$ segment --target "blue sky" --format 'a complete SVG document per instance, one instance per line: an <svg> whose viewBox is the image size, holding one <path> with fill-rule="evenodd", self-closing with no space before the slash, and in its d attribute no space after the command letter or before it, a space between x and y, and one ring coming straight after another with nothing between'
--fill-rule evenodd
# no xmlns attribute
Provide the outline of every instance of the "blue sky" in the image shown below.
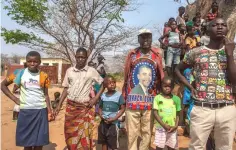
<svg viewBox="0 0 236 150"><path fill-rule="evenodd" d="M146 25L146 28L150 28L157 24L162 25L171 17L176 17L178 14L178 7L179 7L186 4L177 3L173 1L175 0L138 0L143 4L139 7L137 11L124 13L123 16L125 20L125 24L133 26L142 26ZM10 54L14 53L22 55L26 55L26 54L29 50L29 49L23 46L7 44L4 41L1 36L1 52L6 54ZM25 30L25 28L20 26L16 23L10 19L10 17L6 16L7 12L2 9L2 6L1 8L1 26L6 28L9 29L15 29L17 28ZM159 34L157 33L152 33L155 34ZM181 0L184 1L186 0ZM153 39L156 40L158 39Z"/></svg>

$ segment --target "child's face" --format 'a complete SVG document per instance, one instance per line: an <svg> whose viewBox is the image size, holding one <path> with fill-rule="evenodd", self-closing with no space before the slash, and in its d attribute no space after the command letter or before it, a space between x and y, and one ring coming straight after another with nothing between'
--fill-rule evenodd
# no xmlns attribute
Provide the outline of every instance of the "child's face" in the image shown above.
<svg viewBox="0 0 236 150"><path fill-rule="evenodd" d="M78 53L77 51L75 58L76 56L76 61L77 65L79 68L83 68L86 64L87 58L87 53L83 51L79 51Z"/></svg>
<svg viewBox="0 0 236 150"><path fill-rule="evenodd" d="M177 28L177 25L175 21L172 21L170 25L170 27L173 31L174 30Z"/></svg>
<svg viewBox="0 0 236 150"><path fill-rule="evenodd" d="M189 17L186 13L184 16L184 20L187 21L188 21Z"/></svg>
<svg viewBox="0 0 236 150"><path fill-rule="evenodd" d="M183 25L182 24L179 30L182 32L186 31L186 27Z"/></svg>
<svg viewBox="0 0 236 150"><path fill-rule="evenodd" d="M162 84L162 90L163 94L167 94L165 95L171 94L172 88L173 90L173 84L172 86L171 80L164 80Z"/></svg>
<svg viewBox="0 0 236 150"><path fill-rule="evenodd" d="M39 64L40 66L41 61L39 57L37 56L28 56L26 59L26 63L27 67L29 70L30 71L35 72L33 71L37 71Z"/></svg>
<svg viewBox="0 0 236 150"><path fill-rule="evenodd" d="M116 87L116 81L115 80L111 78L107 78L106 83L105 82L107 90L110 91L115 91Z"/></svg>
<svg viewBox="0 0 236 150"><path fill-rule="evenodd" d="M195 22L194 21L195 26L199 27L201 25L201 21L200 18L197 18Z"/></svg>

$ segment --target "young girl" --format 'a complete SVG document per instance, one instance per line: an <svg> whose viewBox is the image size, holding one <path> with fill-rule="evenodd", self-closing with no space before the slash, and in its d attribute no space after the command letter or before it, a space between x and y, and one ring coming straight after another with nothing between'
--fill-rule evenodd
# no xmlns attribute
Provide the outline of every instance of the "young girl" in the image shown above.
<svg viewBox="0 0 236 150"><path fill-rule="evenodd" d="M180 61L180 57L181 51L180 49L182 44L181 38L179 32L177 30L177 25L176 21L172 21L170 24L171 31L162 36L159 40L159 41L162 45L166 45L167 48L168 46L167 52L166 65L166 69L169 76L172 76L174 72L173 71L176 66L177 65L178 65ZM167 46L164 42L163 44L163 39L165 38L168 37L168 44ZM174 64L173 68L172 69L172 64Z"/></svg>
<svg viewBox="0 0 236 150"><path fill-rule="evenodd" d="M12 100L17 104L20 105L20 111L17 123L16 134L16 145L24 147L24 150L42 150L42 147L49 144L49 135L48 114L51 114L51 110L49 98L48 93L49 80L47 74L39 70L38 68L41 62L41 58L39 53L35 51L32 51L27 54L26 59L27 68L22 70L17 74L14 82L20 89L20 100L16 97L9 91L8 86L13 82L6 79L1 83L1 88L2 92L8 96Z"/></svg>
<svg viewBox="0 0 236 150"><path fill-rule="evenodd" d="M200 37L196 37L194 34L195 29L193 28L195 27L187 26L187 33L185 41L186 48L187 52L192 49L201 45L200 41Z"/></svg>
<svg viewBox="0 0 236 150"><path fill-rule="evenodd" d="M174 87L174 83L172 79L168 77L165 77L162 82L162 86L161 87L162 89L161 94L157 95L154 99L153 106L154 115L155 119L155 125L156 129L155 136L154 144L157 146L155 150L162 150L167 146L169 150L177 149L178 147L177 131L179 119L179 113L181 109L181 102L179 97L175 95L171 94Z"/></svg>

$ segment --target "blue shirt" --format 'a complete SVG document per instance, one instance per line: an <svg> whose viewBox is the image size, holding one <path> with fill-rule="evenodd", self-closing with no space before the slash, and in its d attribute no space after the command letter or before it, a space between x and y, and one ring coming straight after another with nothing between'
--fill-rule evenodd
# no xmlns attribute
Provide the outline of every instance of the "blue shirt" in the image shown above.
<svg viewBox="0 0 236 150"><path fill-rule="evenodd" d="M101 97L101 99L99 103L99 106L102 110L102 115L104 119L113 118L115 117L120 109L120 106L124 104L125 104L124 98L123 97L121 93L116 91L112 96L109 96L105 94L107 93L103 93ZM117 122L117 120L112 123L116 124Z"/></svg>

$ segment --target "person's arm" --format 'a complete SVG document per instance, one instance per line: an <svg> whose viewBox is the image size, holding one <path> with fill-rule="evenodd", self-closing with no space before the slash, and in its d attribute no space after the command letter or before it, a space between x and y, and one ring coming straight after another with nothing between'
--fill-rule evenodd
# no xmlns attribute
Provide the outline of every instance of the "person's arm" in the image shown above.
<svg viewBox="0 0 236 150"><path fill-rule="evenodd" d="M162 36L158 39L160 43L161 44L165 46L168 46L163 42L164 38L168 37L168 33L166 33L166 34Z"/></svg>
<svg viewBox="0 0 236 150"><path fill-rule="evenodd" d="M234 61L234 57L235 43L233 42L229 42L227 38L226 41L225 46L225 50L227 59L227 71L228 75L227 75L230 82L235 88L236 85L236 65Z"/></svg>
<svg viewBox="0 0 236 150"><path fill-rule="evenodd" d="M158 114L158 110L154 109L153 108L154 117L161 126L167 131L169 131L170 127L170 126L164 123L161 118Z"/></svg>
<svg viewBox="0 0 236 150"><path fill-rule="evenodd" d="M103 79L97 71L97 69L96 71L93 67L92 70L91 69L93 76L93 81L99 84L100 84L100 90L99 90L97 94L96 92L96 96L89 101L89 103L88 107L93 107L98 101L103 92L104 92L105 88L103 83Z"/></svg>
<svg viewBox="0 0 236 150"><path fill-rule="evenodd" d="M124 104L120 106L120 110L119 111L114 118L110 118L106 119L106 122L109 124L119 119L120 115L121 117L125 111L125 104Z"/></svg>
<svg viewBox="0 0 236 150"><path fill-rule="evenodd" d="M175 126L170 128L171 129L167 132L172 132L178 129L179 120L180 112L181 111L177 111L176 114Z"/></svg>
<svg viewBox="0 0 236 150"><path fill-rule="evenodd" d="M197 95L196 94L196 91L193 87L187 80L183 75L184 70L188 68L192 68L192 66L187 64L182 61L181 61L177 67L175 69L175 73L176 75L179 79L185 86L191 90L192 94L194 94L193 96Z"/></svg>
<svg viewBox="0 0 236 150"><path fill-rule="evenodd" d="M7 81L9 80L5 79L1 82L1 89L4 94L17 104L20 105L20 102L18 98L11 93L8 87L11 83L12 85L12 81Z"/></svg>
<svg viewBox="0 0 236 150"><path fill-rule="evenodd" d="M68 94L68 87L65 87L63 91L58 104L57 107L54 112L54 116L58 115L59 112L61 108L64 101Z"/></svg>
<svg viewBox="0 0 236 150"><path fill-rule="evenodd" d="M54 119L54 117L52 116L55 116L51 114L53 114L50 100L48 93L48 88L45 88L44 90L44 94L47 107L48 113L48 118L49 116L48 120L50 121Z"/></svg>

